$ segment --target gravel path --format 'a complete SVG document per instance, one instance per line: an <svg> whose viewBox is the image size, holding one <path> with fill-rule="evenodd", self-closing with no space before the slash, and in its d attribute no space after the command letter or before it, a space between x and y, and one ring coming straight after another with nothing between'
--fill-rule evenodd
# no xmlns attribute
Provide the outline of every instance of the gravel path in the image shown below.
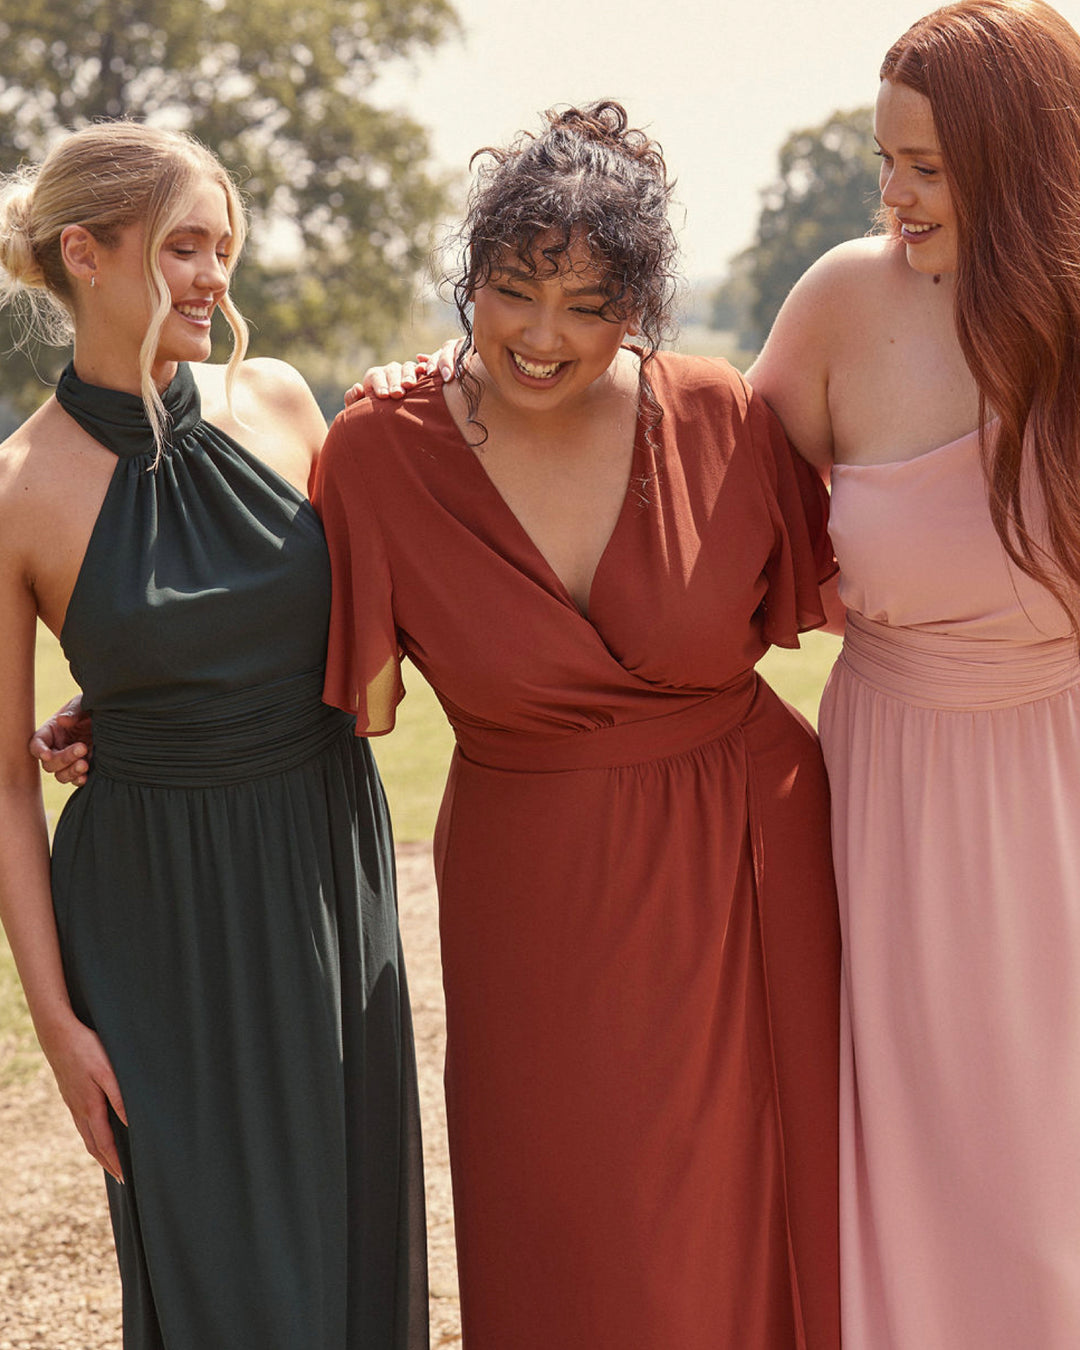
<svg viewBox="0 0 1080 1350"><path fill-rule="evenodd" d="M46 1067L0 1094L0 1350L120 1350L120 1293L100 1171L85 1153ZM432 1350L461 1346L442 1085L444 1026L434 885L428 844L406 844L398 848L400 907L417 1042L427 1175Z"/></svg>

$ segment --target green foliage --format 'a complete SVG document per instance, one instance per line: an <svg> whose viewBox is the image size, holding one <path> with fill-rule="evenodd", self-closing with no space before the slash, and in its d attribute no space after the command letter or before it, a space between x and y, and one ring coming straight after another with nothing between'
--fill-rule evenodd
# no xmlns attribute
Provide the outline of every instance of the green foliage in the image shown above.
<svg viewBox="0 0 1080 1350"><path fill-rule="evenodd" d="M402 114L377 108L366 98L383 64L435 43L458 25L448 0L318 0L308 5L278 0L76 0L62 7L45 0L19 0L0 19L0 170L40 157L59 129L121 116L187 129L217 151L241 183L252 215L252 240L233 287L236 299L253 324L252 353L280 355L388 337L405 311L428 251L430 226L445 205L445 186L427 168L427 132ZM30 370L33 360L50 381L65 357L40 350L5 360L4 394L26 408L41 400ZM13 345L0 331L0 351Z"/></svg>
<svg viewBox="0 0 1080 1350"><path fill-rule="evenodd" d="M734 259L729 277L714 295L713 326L732 329L744 346L760 346L789 290L811 263L836 244L870 232L878 204L878 167L874 152L872 108L859 108L849 112L837 112L823 125L794 132L779 151L779 179L764 193L755 243Z"/></svg>

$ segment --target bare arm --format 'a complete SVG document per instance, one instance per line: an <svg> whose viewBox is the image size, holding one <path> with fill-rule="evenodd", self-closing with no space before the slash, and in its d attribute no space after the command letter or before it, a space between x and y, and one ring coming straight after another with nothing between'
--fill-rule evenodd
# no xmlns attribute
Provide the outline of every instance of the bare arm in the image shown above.
<svg viewBox="0 0 1080 1350"><path fill-rule="evenodd" d="M834 436L829 402L830 360L835 325L844 319L839 313L837 283L840 253L834 250L809 269L788 295L762 351L746 375L752 385L776 413L794 447L826 478L834 455Z"/></svg>
<svg viewBox="0 0 1080 1350"><path fill-rule="evenodd" d="M56 1076L58 1086L92 1157L120 1180L120 1165L108 1117L108 1104L124 1119L123 1103L113 1071L98 1037L74 1015L65 982L51 898L48 844L38 768L27 747L33 730L33 665L37 607L19 559L0 545L0 818L5 823L0 842L0 914L14 957L38 1038ZM6 523L0 510L0 528Z"/></svg>

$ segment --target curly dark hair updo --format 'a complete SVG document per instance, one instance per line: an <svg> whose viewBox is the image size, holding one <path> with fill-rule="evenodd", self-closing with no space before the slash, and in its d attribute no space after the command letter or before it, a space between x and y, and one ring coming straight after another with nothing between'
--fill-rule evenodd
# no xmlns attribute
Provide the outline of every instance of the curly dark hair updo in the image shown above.
<svg viewBox="0 0 1080 1350"><path fill-rule="evenodd" d="M641 337L641 390L654 427L662 417L647 378L647 364L673 327L672 312L678 282L676 238L667 218L672 189L661 147L641 130L631 128L624 107L607 99L580 108L550 109L544 115L546 126L539 133L521 132L506 149L487 147L476 152L469 164L486 159L479 169L458 239L459 263L450 279L466 339L458 354L457 371L468 406L469 421L475 423L480 391L478 380L468 372L464 362L473 345L469 306L475 292L512 258L530 275L542 278L557 274L570 247L583 243L602 273L603 314L616 322L632 319Z"/></svg>

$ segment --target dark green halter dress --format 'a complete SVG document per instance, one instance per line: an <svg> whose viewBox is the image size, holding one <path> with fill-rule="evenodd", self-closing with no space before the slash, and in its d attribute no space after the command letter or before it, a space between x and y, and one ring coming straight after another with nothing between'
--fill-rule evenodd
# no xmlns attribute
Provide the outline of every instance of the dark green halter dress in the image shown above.
<svg viewBox="0 0 1080 1350"><path fill-rule="evenodd" d="M54 842L54 901L67 977L76 1012L100 1034L119 1079L130 1127L115 1122L126 1185L107 1182L123 1284L125 1350L419 1350L427 1344L422 1172L411 1024L397 926L390 827L375 764L348 717L320 702L331 583L321 526L306 499L266 465L203 419L192 373L183 365L163 397L172 429L160 464L140 398L89 386L67 369L56 392L65 411L118 458L70 603L61 641L94 722L94 770L63 811Z"/></svg>

